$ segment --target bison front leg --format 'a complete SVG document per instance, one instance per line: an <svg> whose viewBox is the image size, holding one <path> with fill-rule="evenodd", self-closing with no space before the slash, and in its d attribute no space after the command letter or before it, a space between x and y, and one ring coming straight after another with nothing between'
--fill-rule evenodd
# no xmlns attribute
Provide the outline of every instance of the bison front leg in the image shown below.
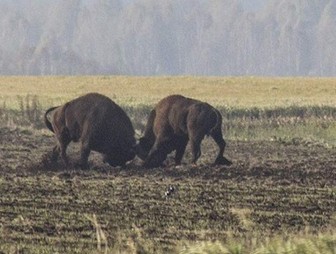
<svg viewBox="0 0 336 254"><path fill-rule="evenodd" d="M81 169L88 169L88 158L90 154L91 151L89 143L87 141L83 141L81 145L81 155L79 165Z"/></svg>
<svg viewBox="0 0 336 254"><path fill-rule="evenodd" d="M144 166L148 168L150 168L162 166L162 164L166 158L168 153L169 140L162 140L159 138L158 138L151 149L144 163Z"/></svg>
<svg viewBox="0 0 336 254"><path fill-rule="evenodd" d="M68 159L66 155L66 146L59 144L54 147L52 152L51 159L52 162L56 162L60 155L61 155L62 160L66 167L69 165Z"/></svg>
<svg viewBox="0 0 336 254"><path fill-rule="evenodd" d="M184 154L185 152L188 141L188 138L184 137L179 137L177 141L176 142L176 146L175 163L176 165L180 165Z"/></svg>

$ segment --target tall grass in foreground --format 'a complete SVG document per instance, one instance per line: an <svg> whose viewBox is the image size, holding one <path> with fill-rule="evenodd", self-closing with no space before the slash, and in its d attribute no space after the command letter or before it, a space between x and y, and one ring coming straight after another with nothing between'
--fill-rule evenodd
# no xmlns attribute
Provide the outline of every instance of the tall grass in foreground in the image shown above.
<svg viewBox="0 0 336 254"><path fill-rule="evenodd" d="M177 253L186 254L232 254L336 254L336 233L329 233L316 236L306 236L288 237L288 239L279 238L266 239L262 244L250 239L250 243L238 242L233 241L228 243L214 242L204 242L186 245Z"/></svg>
<svg viewBox="0 0 336 254"><path fill-rule="evenodd" d="M255 235L244 239L229 239L225 242L218 241L182 242L175 242L176 246L168 249L162 247L154 244L150 239L144 239L141 235L141 230L136 230L132 233L127 235L122 233L115 239L113 243L104 243L101 247L101 242L97 240L97 247L82 246L61 246L57 245L57 241L52 243L36 244L7 244L0 246L0 252L9 254L20 253L34 254L39 253L79 253L84 254L88 253L93 254L142 254L149 253L162 254L166 253L177 254L336 254L336 232L334 231L317 235L294 235L271 237L261 240L257 239Z"/></svg>
<svg viewBox="0 0 336 254"><path fill-rule="evenodd" d="M168 250L161 249L154 245L150 240L142 238L140 230L136 229L131 236L122 235L114 242L114 246L107 249L102 250L96 253L127 253L131 254L136 253L167 253L190 254L336 254L336 232L334 231L317 235L304 234L300 235L276 236L261 239L257 239L256 236L250 236L243 239L227 239L226 242L216 241L209 241L191 242L187 243L177 242L177 247Z"/></svg>
<svg viewBox="0 0 336 254"><path fill-rule="evenodd" d="M15 128L16 127L31 127L40 129L44 127L43 117L44 111L37 96L28 95L24 97L20 96L17 96L17 103L20 109L13 109L7 107L6 102L0 107L0 126L3 127Z"/></svg>

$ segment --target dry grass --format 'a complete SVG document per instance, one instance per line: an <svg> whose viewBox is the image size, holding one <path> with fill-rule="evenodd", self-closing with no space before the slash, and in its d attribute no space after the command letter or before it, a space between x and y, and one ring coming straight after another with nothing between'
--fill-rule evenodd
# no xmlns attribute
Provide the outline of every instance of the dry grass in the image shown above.
<svg viewBox="0 0 336 254"><path fill-rule="evenodd" d="M154 104L163 97L170 94L177 93L207 101L215 105L239 108L264 107L270 108L277 107L285 107L293 105L309 106L318 105L336 106L335 95L336 97L335 78L272 78L250 77L145 77L107 76L89 76L25 77L9 76L0 78L0 87L1 91L0 104L12 108L19 108L17 101L18 96L37 95L40 99L42 105L59 104L78 96L90 92L98 92L107 95L120 104L132 106Z"/></svg>
<svg viewBox="0 0 336 254"><path fill-rule="evenodd" d="M209 253L216 254L284 254L288 253L299 254L332 254L336 253L336 235L333 231L316 236L308 235L299 235L283 237L277 237L261 240L263 241L252 241L249 243L242 241L238 241L230 240L226 243L222 243L218 241L212 242L203 242L191 244L183 248L179 253L188 254L205 254Z"/></svg>

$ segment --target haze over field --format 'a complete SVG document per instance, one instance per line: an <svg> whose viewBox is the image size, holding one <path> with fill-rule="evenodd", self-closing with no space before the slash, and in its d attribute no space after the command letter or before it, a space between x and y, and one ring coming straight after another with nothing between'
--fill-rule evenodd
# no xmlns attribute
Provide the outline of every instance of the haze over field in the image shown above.
<svg viewBox="0 0 336 254"><path fill-rule="evenodd" d="M29 0L0 0L0 74L30 75L109 74L142 75L260 75L283 76L336 76L336 0L215 0L211 1L201 0L57 0L51 1Z"/></svg>

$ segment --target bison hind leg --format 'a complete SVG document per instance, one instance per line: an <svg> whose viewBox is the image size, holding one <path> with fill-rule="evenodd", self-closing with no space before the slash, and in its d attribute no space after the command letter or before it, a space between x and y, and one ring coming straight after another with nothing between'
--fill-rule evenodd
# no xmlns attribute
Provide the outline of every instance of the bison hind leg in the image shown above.
<svg viewBox="0 0 336 254"><path fill-rule="evenodd" d="M226 145L226 143L224 139L223 138L222 132L220 128L216 128L218 129L212 130L214 131L210 134L218 146L219 147L219 151L216 159L214 164L217 165L223 165L228 166L233 165L231 164L233 163L223 156Z"/></svg>
<svg viewBox="0 0 336 254"><path fill-rule="evenodd" d="M205 135L203 134L199 134L197 135L190 135L190 141L192 156L192 164L196 164L197 161L201 155L201 143ZM190 134L194 134L193 132Z"/></svg>

